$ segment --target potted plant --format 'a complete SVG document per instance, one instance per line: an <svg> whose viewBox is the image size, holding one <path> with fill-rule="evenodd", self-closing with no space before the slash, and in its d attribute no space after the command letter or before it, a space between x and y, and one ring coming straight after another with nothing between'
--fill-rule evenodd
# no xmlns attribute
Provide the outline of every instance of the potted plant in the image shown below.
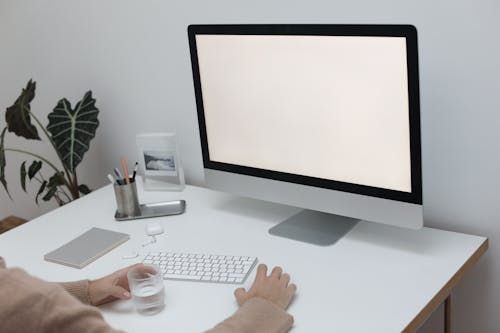
<svg viewBox="0 0 500 333"><path fill-rule="evenodd" d="M72 108L70 103L66 98L60 99L52 112L48 116L48 123L46 127L42 125L39 119L32 113L30 105L35 96L36 82L30 80L12 106L6 109L5 117L7 125L0 133L0 182L11 199L5 176L6 158L6 152L13 152L32 157L31 163L27 166L27 160L20 165L20 181L22 189L26 192L27 181L36 181L39 185L35 197L36 204L41 195L44 201L55 200L61 206L70 201L79 198L81 194L86 194L91 191L87 185L78 183L77 168L87 151L99 125L98 116L99 111L95 105L96 100L92 96L92 91L86 92L81 100ZM60 167L38 154L6 145L6 134L11 133L29 140L41 140L38 130L39 128L59 157ZM47 169L50 169L50 177L46 177ZM32 123L33 119L37 126Z"/></svg>

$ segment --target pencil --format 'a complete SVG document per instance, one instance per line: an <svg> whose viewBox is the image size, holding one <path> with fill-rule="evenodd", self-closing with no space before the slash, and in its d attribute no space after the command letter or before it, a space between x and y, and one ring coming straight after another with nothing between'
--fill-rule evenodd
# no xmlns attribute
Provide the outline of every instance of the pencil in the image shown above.
<svg viewBox="0 0 500 333"><path fill-rule="evenodd" d="M121 160L122 165L124 176L124 177L126 184L130 184L130 182L127 167L126 161L124 157L122 155Z"/></svg>

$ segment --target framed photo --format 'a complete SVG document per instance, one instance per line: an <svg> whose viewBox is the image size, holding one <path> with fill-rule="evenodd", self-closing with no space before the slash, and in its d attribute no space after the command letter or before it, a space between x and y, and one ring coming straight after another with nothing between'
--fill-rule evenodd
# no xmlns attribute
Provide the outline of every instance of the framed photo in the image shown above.
<svg viewBox="0 0 500 333"><path fill-rule="evenodd" d="M177 171L177 164L176 160L175 151L149 150L143 150L143 154L145 169L145 173L152 175L164 176L162 175L171 176L176 176L178 172Z"/></svg>
<svg viewBox="0 0 500 333"><path fill-rule="evenodd" d="M138 158L139 165L143 176L144 190L168 190L179 191L183 189L185 185L184 176L179 156L177 141L175 133L146 133L144 134L138 134L136 138Z"/></svg>

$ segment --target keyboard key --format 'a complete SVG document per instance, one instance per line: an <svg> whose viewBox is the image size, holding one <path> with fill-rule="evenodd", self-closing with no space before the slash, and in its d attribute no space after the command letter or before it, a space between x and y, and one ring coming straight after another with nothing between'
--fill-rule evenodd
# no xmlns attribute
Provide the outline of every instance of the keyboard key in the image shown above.
<svg viewBox="0 0 500 333"><path fill-rule="evenodd" d="M186 280L190 280L194 281L198 280L198 282L201 278L201 276L194 276L179 274L165 274L163 275L164 279L173 279Z"/></svg>
<svg viewBox="0 0 500 333"><path fill-rule="evenodd" d="M245 274L231 273L227 275L230 277L233 278L244 278L246 275Z"/></svg>

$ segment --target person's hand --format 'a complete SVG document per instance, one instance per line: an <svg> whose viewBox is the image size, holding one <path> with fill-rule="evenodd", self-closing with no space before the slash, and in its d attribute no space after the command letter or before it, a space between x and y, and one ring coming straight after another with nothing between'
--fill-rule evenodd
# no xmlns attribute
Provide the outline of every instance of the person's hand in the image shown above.
<svg viewBox="0 0 500 333"><path fill-rule="evenodd" d="M289 284L290 280L290 275L283 272L281 267L274 267L270 275L267 277L267 266L261 263L258 267L256 277L254 282L250 289L247 291L243 288L236 289L234 293L237 301L240 306L244 304L249 299L253 297L259 297L270 301L283 309L286 309L290 303L297 289L296 284Z"/></svg>
<svg viewBox="0 0 500 333"><path fill-rule="evenodd" d="M94 281L90 281L89 288L89 296L92 305L100 305L119 299L123 299L125 300L130 299L130 291L127 277L127 273L130 269L142 266L142 264L136 264L117 271L111 274Z"/></svg>

